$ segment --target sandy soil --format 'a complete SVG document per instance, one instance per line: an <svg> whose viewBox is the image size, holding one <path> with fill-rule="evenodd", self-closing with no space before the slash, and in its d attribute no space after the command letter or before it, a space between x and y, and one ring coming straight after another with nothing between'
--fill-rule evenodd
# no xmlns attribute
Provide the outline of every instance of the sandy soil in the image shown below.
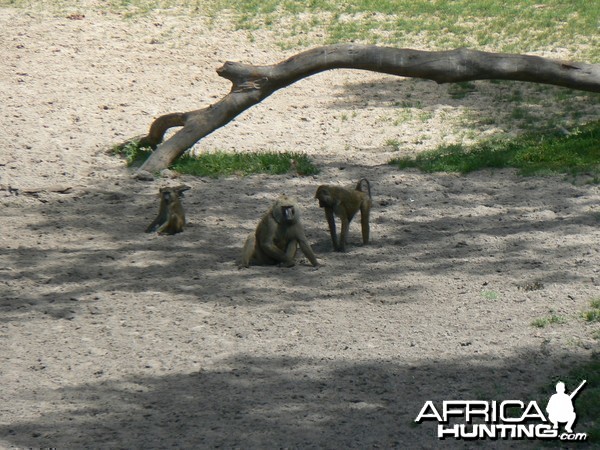
<svg viewBox="0 0 600 450"><path fill-rule="evenodd" d="M144 132L157 115L207 106L226 93L230 86L213 71L228 59L266 65L293 54L276 48L274 32L256 33L252 43L244 31L207 29L200 19L162 16L133 20L89 13L81 21L1 8L0 108L4 143L0 152L0 446L78 448L370 448L469 447L463 441L437 441L434 423L412 424L426 399L528 399L599 348L591 334L600 327L585 324L579 316L600 293L600 187L553 178L523 178L511 171L482 172L466 176L397 171L385 164L399 150L385 143L396 140L403 154L466 138L451 131L464 110L482 118L509 115L511 106L494 96L507 86L481 82L466 99L452 99L446 85L343 70L315 76L278 93L203 141L197 149L303 150L323 169L316 177L270 176L134 181L122 161L104 153L110 145ZM304 259L295 268L257 267L239 271L236 263L243 240L281 191L298 197L302 206L305 229L323 267L315 271ZM372 245L362 247L358 225L353 223L348 254L332 253L324 217L312 196L319 183L350 185L364 175L373 183ZM183 182L193 187L184 200L190 227L172 238L142 232L157 212L157 188ZM429 116L398 121L398 102L411 98ZM567 322L536 329L530 322L554 313ZM478 124L475 138L496 132L498 125ZM581 106L597 117L599 104ZM486 442L489 447L511 446L511 442ZM556 114L554 104L537 112Z"/></svg>

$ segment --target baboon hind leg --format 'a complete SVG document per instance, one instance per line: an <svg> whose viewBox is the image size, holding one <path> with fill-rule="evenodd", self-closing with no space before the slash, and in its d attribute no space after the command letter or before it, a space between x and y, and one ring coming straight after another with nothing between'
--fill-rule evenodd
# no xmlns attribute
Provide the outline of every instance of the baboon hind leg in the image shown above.
<svg viewBox="0 0 600 450"><path fill-rule="evenodd" d="M339 251L344 252L346 251L346 247L348 236L349 230L349 226L350 220L346 217L342 216L341 219L341 230L339 242Z"/></svg>
<svg viewBox="0 0 600 450"><path fill-rule="evenodd" d="M162 210L153 221L146 229L145 231L146 233L150 233L155 231L164 224L166 218L166 214L162 214Z"/></svg>
<svg viewBox="0 0 600 450"><path fill-rule="evenodd" d="M294 259L297 252L298 243L297 240L293 239L288 242L287 247L285 252L287 257L290 259Z"/></svg>
<svg viewBox="0 0 600 450"><path fill-rule="evenodd" d="M246 268L250 266L250 262L251 262L254 251L255 245L255 234L251 233L246 240L242 251L241 266Z"/></svg>

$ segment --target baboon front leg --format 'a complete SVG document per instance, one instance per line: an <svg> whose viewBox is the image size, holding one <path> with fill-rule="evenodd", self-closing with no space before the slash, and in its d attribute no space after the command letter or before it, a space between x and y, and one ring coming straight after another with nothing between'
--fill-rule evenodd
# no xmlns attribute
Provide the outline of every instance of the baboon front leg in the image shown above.
<svg viewBox="0 0 600 450"><path fill-rule="evenodd" d="M299 240L299 244L304 255L308 258L312 265L312 266L316 267L320 265L319 264L314 253L312 249L306 240Z"/></svg>
<svg viewBox="0 0 600 450"><path fill-rule="evenodd" d="M334 250L338 251L339 248L337 238L335 219L333 210L330 208L325 208L325 213L329 228L331 238Z"/></svg>
<svg viewBox="0 0 600 450"><path fill-rule="evenodd" d="M161 210L158 215L153 221L146 229L145 231L146 233L150 233L156 231L159 227L165 223L166 219L166 212Z"/></svg>

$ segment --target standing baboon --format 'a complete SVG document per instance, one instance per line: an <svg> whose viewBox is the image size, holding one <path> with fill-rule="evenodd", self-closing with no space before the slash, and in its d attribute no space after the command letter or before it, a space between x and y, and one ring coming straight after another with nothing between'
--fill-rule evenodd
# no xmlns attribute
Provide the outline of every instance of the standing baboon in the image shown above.
<svg viewBox="0 0 600 450"><path fill-rule="evenodd" d="M185 225L185 213L179 198L183 196L183 192L191 188L188 186L182 185L173 188L165 187L159 189L160 201L159 213L152 223L146 229L147 233L156 231L160 234L168 234L170 235L182 232Z"/></svg>
<svg viewBox="0 0 600 450"><path fill-rule="evenodd" d="M326 218L328 223L334 250L343 252L346 250L346 246L350 223L357 211L361 210L361 223L363 244L368 244L370 231L369 226L369 215L372 204L370 184L366 178L362 178L357 184L354 190L344 188L336 186L324 185L319 186L314 197L319 200L319 206L324 208ZM336 234L336 228L334 215L341 219L341 230L340 237L338 242ZM367 193L362 190L362 181L366 182L367 188Z"/></svg>
<svg viewBox="0 0 600 450"><path fill-rule="evenodd" d="M241 267L247 267L251 264L261 265L280 264L286 267L295 266L295 256L298 245L314 267L319 265L315 256L308 242L302 225L300 221L300 212L297 203L292 199L283 194L263 216L254 232L249 235L243 248L241 262Z"/></svg>

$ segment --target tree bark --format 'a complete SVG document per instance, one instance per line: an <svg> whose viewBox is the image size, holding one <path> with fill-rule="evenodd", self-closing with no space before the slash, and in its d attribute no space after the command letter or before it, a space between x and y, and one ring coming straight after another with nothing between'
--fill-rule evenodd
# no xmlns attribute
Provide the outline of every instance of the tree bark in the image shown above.
<svg viewBox="0 0 600 450"><path fill-rule="evenodd" d="M227 62L217 70L218 75L233 82L231 91L216 103L206 108L184 113L172 113L159 117L152 123L149 133L141 139L140 145L149 146L155 150L139 170L153 173L165 168L201 139L230 121L243 111L260 102L277 90L287 86L301 79L323 71L334 69L360 69L399 76L429 79L441 84L475 80L494 79L523 81L555 85L592 92L600 92L600 65L559 61L536 56L513 54L490 53L467 49L434 52L352 44L340 44L315 48L298 54L275 65L258 66L233 62ZM183 128L166 141L162 142L165 132L176 125Z"/></svg>

